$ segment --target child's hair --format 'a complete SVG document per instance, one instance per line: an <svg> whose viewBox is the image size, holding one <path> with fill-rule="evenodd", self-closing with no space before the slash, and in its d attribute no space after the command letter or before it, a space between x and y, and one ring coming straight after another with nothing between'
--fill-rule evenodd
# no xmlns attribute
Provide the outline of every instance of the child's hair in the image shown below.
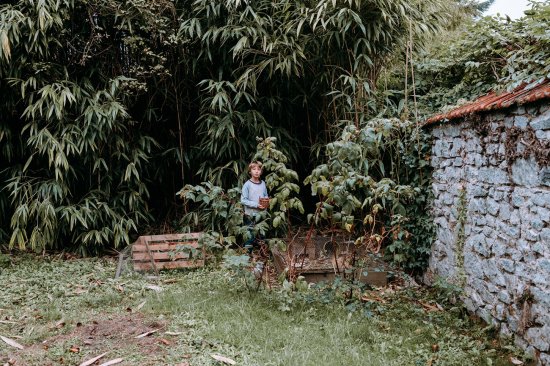
<svg viewBox="0 0 550 366"><path fill-rule="evenodd" d="M262 163L259 161L252 161L248 166L248 173L250 173L252 169L252 168L257 167L261 169L262 169Z"/></svg>

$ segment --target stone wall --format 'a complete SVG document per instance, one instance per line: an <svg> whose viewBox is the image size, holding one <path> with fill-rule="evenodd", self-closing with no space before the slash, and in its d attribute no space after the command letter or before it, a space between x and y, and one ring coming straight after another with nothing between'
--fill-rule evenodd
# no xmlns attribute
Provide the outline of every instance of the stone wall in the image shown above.
<svg viewBox="0 0 550 366"><path fill-rule="evenodd" d="M432 128L434 139L432 153L434 204L434 213L437 236L433 246L428 277L440 276L463 287L466 306L488 322L499 326L502 334L514 337L517 344L539 359L540 364L550 365L550 129L550 104L540 103L503 110L489 114L440 124Z"/></svg>

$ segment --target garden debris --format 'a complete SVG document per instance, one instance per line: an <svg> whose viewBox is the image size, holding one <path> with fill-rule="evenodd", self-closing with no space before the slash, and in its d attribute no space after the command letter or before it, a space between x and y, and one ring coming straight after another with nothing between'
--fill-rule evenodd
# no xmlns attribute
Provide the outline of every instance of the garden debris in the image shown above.
<svg viewBox="0 0 550 366"><path fill-rule="evenodd" d="M426 311L442 311L444 310L442 306L436 303L435 305L430 304L425 302L419 301L418 301Z"/></svg>
<svg viewBox="0 0 550 366"><path fill-rule="evenodd" d="M141 302L139 305L138 304L135 310L137 311L141 309L146 303L146 301Z"/></svg>
<svg viewBox="0 0 550 366"><path fill-rule="evenodd" d="M164 291L163 290L163 288L159 286L153 285L146 285L145 288L158 292Z"/></svg>
<svg viewBox="0 0 550 366"><path fill-rule="evenodd" d="M132 244L132 258L135 271L149 271L153 270L158 276L158 271L162 269L195 268L204 266L205 262L204 260L205 256L204 248L201 248L198 242L202 234L201 232L194 233L172 234L140 236L135 243Z"/></svg>
<svg viewBox="0 0 550 366"><path fill-rule="evenodd" d="M11 346L19 349L23 349L26 348L22 345L11 339L0 335L0 339L1 339L6 343Z"/></svg>
<svg viewBox="0 0 550 366"><path fill-rule="evenodd" d="M174 332L168 331L164 333L167 335L175 336L185 334L182 332Z"/></svg>
<svg viewBox="0 0 550 366"><path fill-rule="evenodd" d="M510 362L514 365L522 365L525 363L521 361L516 358L511 356L510 358Z"/></svg>
<svg viewBox="0 0 550 366"><path fill-rule="evenodd" d="M80 364L79 366L89 366L93 364L98 360L105 356L105 355L109 353L107 352L104 353L99 355Z"/></svg>
<svg viewBox="0 0 550 366"><path fill-rule="evenodd" d="M98 366L108 366L117 364L123 361L123 358L118 358L111 360L100 365Z"/></svg>
<svg viewBox="0 0 550 366"><path fill-rule="evenodd" d="M135 337L137 339L145 337L150 335L158 331L159 330L161 329L159 328L157 329L155 329L141 334Z"/></svg>
<svg viewBox="0 0 550 366"><path fill-rule="evenodd" d="M235 361L231 359L220 355L214 354L212 354L211 357L220 362L225 363L231 365L236 365L236 361Z"/></svg>

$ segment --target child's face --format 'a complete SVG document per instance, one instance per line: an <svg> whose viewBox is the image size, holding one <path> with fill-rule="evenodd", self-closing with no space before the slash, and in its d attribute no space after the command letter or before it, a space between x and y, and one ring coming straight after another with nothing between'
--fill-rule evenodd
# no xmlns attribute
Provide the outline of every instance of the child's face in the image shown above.
<svg viewBox="0 0 550 366"><path fill-rule="evenodd" d="M253 166L255 167L252 167L250 173L252 178L257 179L259 179L261 176L262 172L262 168L257 166Z"/></svg>

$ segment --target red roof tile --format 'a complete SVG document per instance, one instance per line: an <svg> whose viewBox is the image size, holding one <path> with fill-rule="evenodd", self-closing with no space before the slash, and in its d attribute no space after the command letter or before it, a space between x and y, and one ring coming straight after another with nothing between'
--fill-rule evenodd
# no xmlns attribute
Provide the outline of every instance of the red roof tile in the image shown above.
<svg viewBox="0 0 550 366"><path fill-rule="evenodd" d="M446 113L436 115L428 119L423 125L426 126L441 122L445 122L463 117L475 113L502 109L507 108L513 105L519 105L536 101L550 97L550 80L547 80L542 83L530 89L526 89L526 85L521 86L510 92L506 92L498 95L494 92L491 92L486 95L479 98L472 102L454 109Z"/></svg>

